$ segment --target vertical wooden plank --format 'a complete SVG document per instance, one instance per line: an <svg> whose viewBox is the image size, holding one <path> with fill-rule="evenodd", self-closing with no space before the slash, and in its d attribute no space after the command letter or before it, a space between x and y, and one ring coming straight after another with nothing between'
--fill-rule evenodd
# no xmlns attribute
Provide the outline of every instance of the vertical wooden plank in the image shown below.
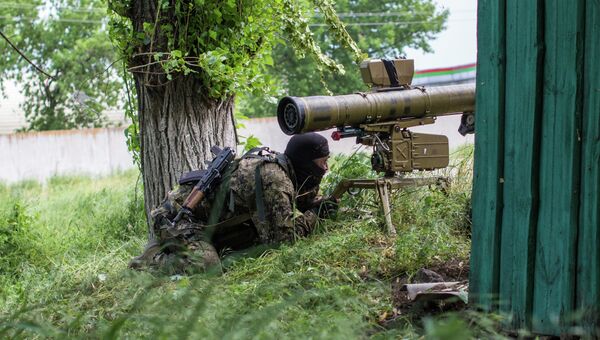
<svg viewBox="0 0 600 340"><path fill-rule="evenodd" d="M540 167L540 202L537 234L534 296L533 307L533 332L557 335L567 331L574 307L576 251L579 208L581 117L583 97L581 80L582 76L583 48L584 0L547 0L545 8L545 29L544 110L542 120Z"/></svg>
<svg viewBox="0 0 600 340"><path fill-rule="evenodd" d="M585 53L583 128L581 193L580 221L578 247L577 286L577 310L584 311L582 323L589 335L600 337L598 330L600 319L600 188L600 63L600 44L598 40L600 36L600 0L588 0L586 6Z"/></svg>
<svg viewBox="0 0 600 340"><path fill-rule="evenodd" d="M533 282L538 199L539 139L539 128L541 123L543 66L543 5L541 0L531 1L507 0L506 16L507 20L506 47L507 58L506 71L506 94L503 211L502 217L499 302L501 312L511 315L509 327L515 330L531 327L530 321L533 293Z"/></svg>
<svg viewBox="0 0 600 340"><path fill-rule="evenodd" d="M473 207L473 218L470 284L470 303L486 310L494 310L498 291L499 255L499 238L502 203L502 187L500 182L502 177L503 138L504 124L503 118L504 113L505 33L505 0L478 0L478 53L476 107L476 133L474 171L474 184L472 197Z"/></svg>

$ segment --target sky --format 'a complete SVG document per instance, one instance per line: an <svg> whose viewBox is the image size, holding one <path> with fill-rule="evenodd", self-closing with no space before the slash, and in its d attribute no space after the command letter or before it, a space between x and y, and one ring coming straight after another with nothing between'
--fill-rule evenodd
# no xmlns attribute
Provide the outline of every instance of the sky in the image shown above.
<svg viewBox="0 0 600 340"><path fill-rule="evenodd" d="M407 50L406 57L415 60L415 69L419 70L462 65L476 62L477 48L476 38L477 10L477 0L437 0L437 3L443 8L450 9L450 15L446 27L448 28L440 33L430 44L435 52L431 53L424 53L423 51L412 49Z"/></svg>
<svg viewBox="0 0 600 340"><path fill-rule="evenodd" d="M450 14L445 30L434 39L430 43L434 51L433 53L425 53L419 50L409 49L406 52L406 57L415 60L415 69L419 70L435 68L457 66L476 62L476 14L477 0L437 0L437 3L443 8L450 9ZM0 97L0 119L9 116L13 116L17 113L19 104L23 99L19 92L18 88L12 83L7 83L8 98L4 98Z"/></svg>

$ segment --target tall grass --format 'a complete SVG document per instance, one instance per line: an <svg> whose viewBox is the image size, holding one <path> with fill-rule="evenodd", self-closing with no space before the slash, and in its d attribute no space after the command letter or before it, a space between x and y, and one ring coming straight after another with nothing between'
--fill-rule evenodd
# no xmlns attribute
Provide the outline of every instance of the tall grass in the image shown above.
<svg viewBox="0 0 600 340"><path fill-rule="evenodd" d="M456 167L447 174L454 176L454 185L446 192L423 187L395 193L392 200L395 221L399 234L395 240L382 233L383 219L374 193L366 191L344 198L337 219L320 224L315 234L292 245L283 245L246 256L238 254L227 259L223 272L181 276L166 276L156 272L139 272L126 269L127 261L141 251L146 235L141 189L136 183L138 173L129 172L98 179L79 177L57 177L43 185L29 182L11 186L0 186L0 300L0 337L187 338L304 338L417 337L429 331L408 322L392 329L382 327L379 318L392 309L391 282L395 277L411 275L419 268L452 259L468 262L470 221L469 216L470 188L468 149L456 158ZM372 176L367 156L359 155L351 159L341 157L334 160L331 174L323 185L327 188L341 178Z"/></svg>
<svg viewBox="0 0 600 340"><path fill-rule="evenodd" d="M17 302L26 302L25 297L45 293L36 291L40 278L53 277L53 280L43 280L45 284L62 286L85 278L89 269L109 265L110 261L123 261L129 253L141 245L145 228L143 205L140 188L135 189L137 173L130 172L98 179L82 177L56 177L51 179L44 186L30 181L11 186L0 186L0 241L1 259L0 266L0 280L3 288L1 298L5 305L9 306ZM112 255L117 251L123 252L123 259Z"/></svg>

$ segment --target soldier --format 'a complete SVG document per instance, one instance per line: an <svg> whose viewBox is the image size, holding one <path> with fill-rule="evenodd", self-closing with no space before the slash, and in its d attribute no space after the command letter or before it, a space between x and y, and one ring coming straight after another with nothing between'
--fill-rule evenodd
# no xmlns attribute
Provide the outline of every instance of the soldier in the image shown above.
<svg viewBox="0 0 600 340"><path fill-rule="evenodd" d="M229 249L238 250L261 244L292 242L297 238L306 236L313 231L319 217L324 218L333 214L338 207L334 199L323 199L318 196L319 185L328 168L329 149L327 140L315 132L292 136L283 154L264 148L256 148L232 163L215 191L193 210L194 218L181 220L173 227L169 221L173 219L185 199L193 188L193 184L184 184L169 193L161 205L151 212L152 226L157 239L149 242L143 254L133 259L130 265L133 269L146 265L156 265L170 272L202 271L220 264L219 253Z"/></svg>

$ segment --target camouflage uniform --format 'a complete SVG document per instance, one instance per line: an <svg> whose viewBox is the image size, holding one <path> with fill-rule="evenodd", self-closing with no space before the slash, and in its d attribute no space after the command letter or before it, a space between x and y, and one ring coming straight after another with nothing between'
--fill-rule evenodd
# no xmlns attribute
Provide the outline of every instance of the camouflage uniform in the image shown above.
<svg viewBox="0 0 600 340"><path fill-rule="evenodd" d="M173 219L193 187L191 184L183 185L168 193L167 198L155 209L151 212L152 224L157 240L163 250L151 254L154 263L165 267L174 272L194 270L203 270L220 262L217 251L229 248L239 249L260 243L264 244L294 241L296 238L305 236L311 233L318 219L317 214L313 211L316 206L318 186L298 195L294 187L295 177L291 166L283 154L278 154L282 162L277 162L275 152L261 157L243 158L235 161L231 166L233 167L228 185L225 180L209 197L201 202L193 212L194 220L182 219L173 228L168 221ZM210 224L211 218L214 222L231 221L238 218L238 224L231 226ZM262 203L256 191L257 184L262 186ZM216 197L223 194L222 204ZM257 170L260 177L257 182ZM215 211L211 217L211 209Z"/></svg>
<svg viewBox="0 0 600 340"><path fill-rule="evenodd" d="M248 212L258 233L258 237L261 243L274 243L294 241L298 237L307 236L313 229L317 221L317 215L310 209L314 207L313 203L316 199L318 187L301 195L297 195L292 180L291 169L284 169L276 162L265 162L260 159L245 159L240 161L238 168L231 180L231 189L235 202L234 214L238 211ZM259 166L262 181L264 210L265 214L263 219L257 212L255 170Z"/></svg>

